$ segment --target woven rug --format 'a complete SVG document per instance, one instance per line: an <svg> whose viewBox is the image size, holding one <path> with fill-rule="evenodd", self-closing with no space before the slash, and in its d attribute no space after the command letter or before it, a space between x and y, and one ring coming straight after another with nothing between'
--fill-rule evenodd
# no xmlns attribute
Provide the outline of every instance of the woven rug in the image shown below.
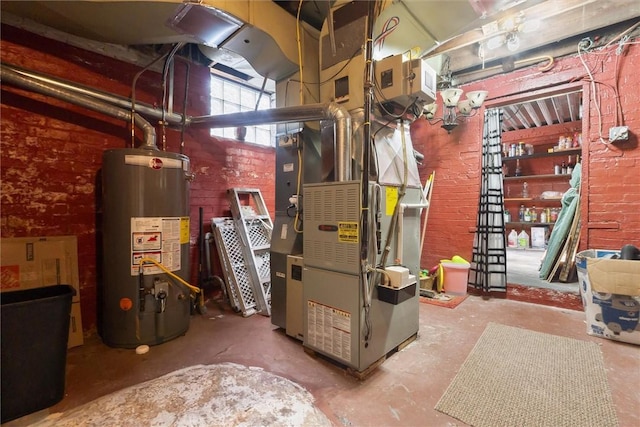
<svg viewBox="0 0 640 427"><path fill-rule="evenodd" d="M517 426L582 427L601 427L618 425L600 349L596 343L561 337L498 324L490 323L467 358L456 376L434 408L439 411L475 427Z"/></svg>
<svg viewBox="0 0 640 427"><path fill-rule="evenodd" d="M100 398L64 413L52 414L42 421L31 426L71 427L136 426L320 426L332 426L326 417L313 403L313 396L300 386L286 379L266 372L261 369L229 363L216 365L198 365L173 372L163 376L119 391Z"/></svg>

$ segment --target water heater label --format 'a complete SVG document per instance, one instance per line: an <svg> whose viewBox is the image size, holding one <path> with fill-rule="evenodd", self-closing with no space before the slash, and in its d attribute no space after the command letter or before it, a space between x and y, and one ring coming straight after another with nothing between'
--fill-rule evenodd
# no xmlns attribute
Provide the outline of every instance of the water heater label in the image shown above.
<svg viewBox="0 0 640 427"><path fill-rule="evenodd" d="M170 168L175 169L183 169L183 161L179 159L175 159L162 157L152 157L141 155L125 155L125 164L132 165L145 166L149 167L153 169Z"/></svg>
<svg viewBox="0 0 640 427"><path fill-rule="evenodd" d="M180 244L186 244L190 242L190 218L188 217L182 217L180 223Z"/></svg>
<svg viewBox="0 0 640 427"><path fill-rule="evenodd" d="M140 262L145 258L149 258L161 264L170 271L181 270L181 241L183 230L184 218L176 217L131 217L131 276L139 275ZM157 274L163 271L153 263L144 266L144 274Z"/></svg>
<svg viewBox="0 0 640 427"><path fill-rule="evenodd" d="M307 335L306 337L308 344L346 361L351 362L351 313L336 308L324 305L312 300L307 300Z"/></svg>

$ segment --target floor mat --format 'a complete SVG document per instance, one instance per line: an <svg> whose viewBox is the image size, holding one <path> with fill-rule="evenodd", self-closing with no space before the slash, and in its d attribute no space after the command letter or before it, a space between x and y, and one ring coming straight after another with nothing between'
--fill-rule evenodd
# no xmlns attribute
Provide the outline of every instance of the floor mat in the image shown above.
<svg viewBox="0 0 640 427"><path fill-rule="evenodd" d="M248 426L284 425L289 426L331 426L330 422L322 412L314 406L312 395L300 386L284 378L268 373L259 368L247 367L231 363L214 365L198 365L173 372L163 376L108 395L64 413L52 414L35 426Z"/></svg>
<svg viewBox="0 0 640 427"><path fill-rule="evenodd" d="M449 308L455 308L465 300L469 295L446 295L450 297L450 299L440 299L436 298L420 297L420 302L422 303L444 307Z"/></svg>
<svg viewBox="0 0 640 427"><path fill-rule="evenodd" d="M513 426L531 427L618 426L617 419L608 384L601 350L596 343L551 335L498 324L490 323L487 327L450 385L434 408L474 427Z"/></svg>

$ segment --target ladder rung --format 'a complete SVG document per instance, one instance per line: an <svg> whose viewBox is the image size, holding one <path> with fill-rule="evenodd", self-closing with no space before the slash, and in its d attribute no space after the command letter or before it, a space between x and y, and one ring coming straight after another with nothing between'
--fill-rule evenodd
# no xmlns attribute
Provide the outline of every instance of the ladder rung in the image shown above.
<svg viewBox="0 0 640 427"><path fill-rule="evenodd" d="M250 221L257 220L270 220L270 219L269 215L242 215L242 219L243 219L248 222Z"/></svg>

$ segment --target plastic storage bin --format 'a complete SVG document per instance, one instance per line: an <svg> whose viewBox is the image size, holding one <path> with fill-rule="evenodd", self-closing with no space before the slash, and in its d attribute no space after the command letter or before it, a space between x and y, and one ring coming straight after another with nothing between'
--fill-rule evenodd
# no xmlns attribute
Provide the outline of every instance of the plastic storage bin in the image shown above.
<svg viewBox="0 0 640 427"><path fill-rule="evenodd" d="M0 293L1 312L1 351L0 355L2 376L1 387L1 423L9 421L49 407L60 401L64 396L66 356L72 298L74 291L70 285L56 285L32 289Z"/></svg>
<svg viewBox="0 0 640 427"><path fill-rule="evenodd" d="M455 295L466 295L467 291L468 273L470 266L470 264L466 262L454 262L447 260L442 260L441 262L443 278L443 289L445 293Z"/></svg>

